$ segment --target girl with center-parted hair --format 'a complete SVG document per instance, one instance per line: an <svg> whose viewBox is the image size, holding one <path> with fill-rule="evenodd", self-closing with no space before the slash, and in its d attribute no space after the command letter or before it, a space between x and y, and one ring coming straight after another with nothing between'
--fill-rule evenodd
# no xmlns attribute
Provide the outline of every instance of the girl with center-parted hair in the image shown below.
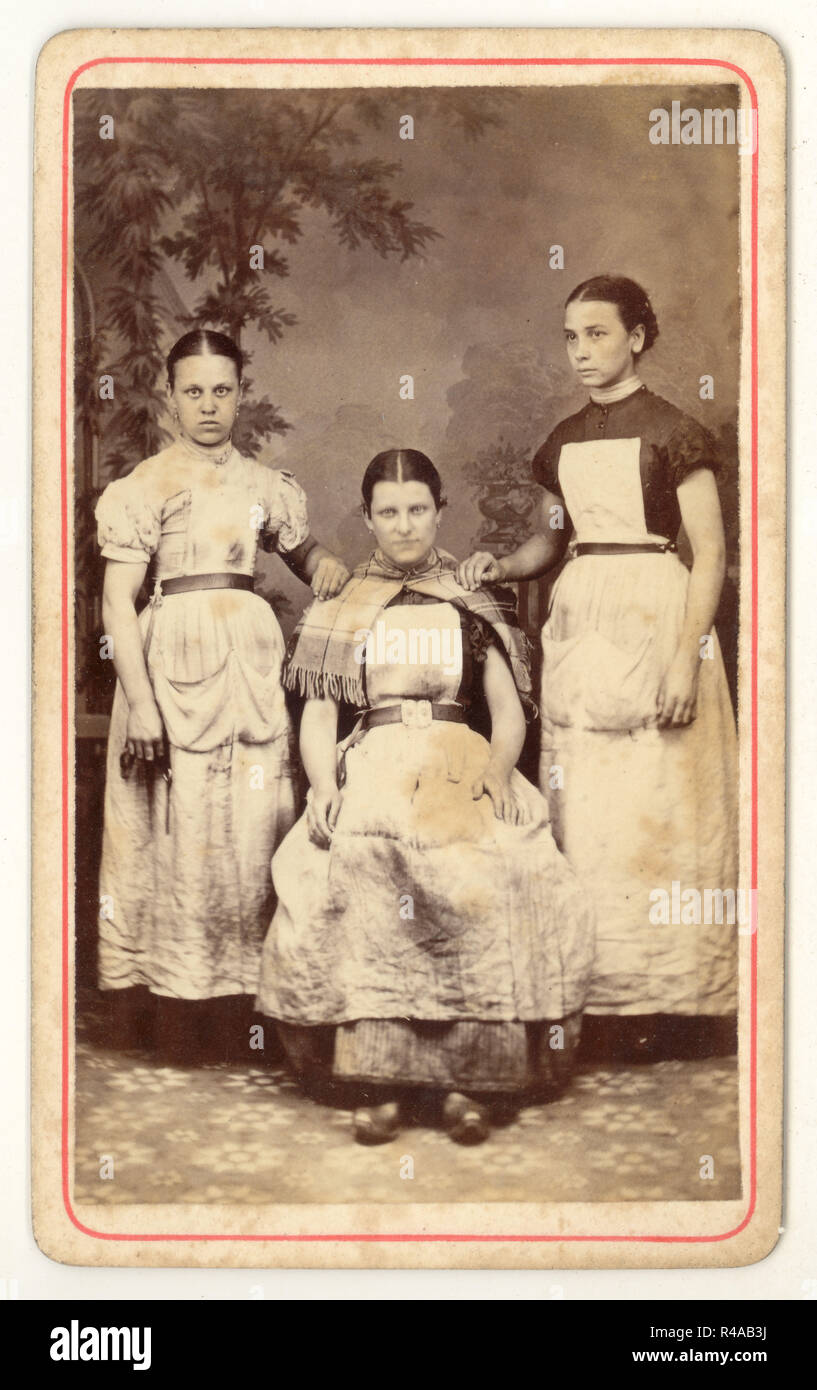
<svg viewBox="0 0 817 1390"><path fill-rule="evenodd" d="M133 1042L146 1017L144 990L155 996L156 1043L164 1061L188 1062L248 1054L250 1006L256 993L261 947L272 909L269 857L296 817L291 730L280 674L285 645L273 609L253 587L257 548L276 552L319 598L335 594L349 575L344 565L310 535L305 494L292 475L241 456L230 440L241 397L242 354L234 342L221 333L204 330L185 334L167 356L167 394L177 429L176 441L106 487L95 512L105 568L103 603L104 630L113 640L117 682L109 733L100 896L98 976L101 989L109 991L119 1040ZM139 616L134 605L150 564L154 594Z"/></svg>
<svg viewBox="0 0 817 1390"><path fill-rule="evenodd" d="M365 521L378 547L333 600L311 605L292 637L285 666L285 684L306 696L299 743L310 787L306 811L272 859L278 906L264 947L259 1008L274 1019L297 1072L307 1082L324 1076L356 1084L353 1133L360 1143L386 1142L398 1132L410 1094L434 1092L452 1139L470 1144L488 1137L493 1103L521 1097L529 1088L558 1090L569 1078L593 950L592 914L575 878L551 839L543 797L515 768L523 744L530 680L526 643L516 623L513 594L495 587L469 593L455 580L456 561L434 546L444 504L438 472L424 454L410 449L381 453L368 465L362 486ZM488 704L490 742L468 727L469 712L481 697ZM357 713L352 733L337 746L339 709L345 705Z"/></svg>
<svg viewBox="0 0 817 1390"><path fill-rule="evenodd" d="M480 551L463 563L458 574L465 587L535 577L569 556L555 584L543 632L541 788L549 800L556 839L594 897L597 918L597 953L587 1003L585 1041L594 1034L635 1056L686 1055L729 1047L736 1005L736 922L707 920L687 907L699 893L734 894L737 884L737 739L724 668L713 623L725 573L725 543L716 479L718 461L711 437L698 422L646 388L637 371L641 358L659 336L655 313L642 287L626 277L604 275L579 284L566 303L564 327L568 359L590 396L586 406L557 425L532 459L534 476L544 489L538 532L502 559ZM676 543L682 523L692 552L691 569L680 562ZM684 913L666 911L674 900L684 901ZM612 1038L601 1016L617 1018Z"/></svg>

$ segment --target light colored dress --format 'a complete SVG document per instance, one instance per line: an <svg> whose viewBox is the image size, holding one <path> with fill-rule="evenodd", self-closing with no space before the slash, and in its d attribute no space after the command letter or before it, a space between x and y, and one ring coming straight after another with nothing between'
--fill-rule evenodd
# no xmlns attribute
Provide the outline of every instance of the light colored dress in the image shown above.
<svg viewBox="0 0 817 1390"><path fill-rule="evenodd" d="M674 552L579 556L568 561L554 587L549 617L543 629L541 788L549 800L555 837L596 903L598 948L585 1011L600 1014L728 1015L736 1008L737 886L737 739L724 667L715 632L701 662L696 719L679 730L657 728L656 703L660 683L677 649L685 614L689 572ZM607 408L592 404L557 428L533 464L536 477L563 497L578 542L674 542L679 520L676 487L698 467L715 467L704 431L691 419L644 388ZM733 921L660 921L663 902L677 918L682 895L689 890L733 893Z"/></svg>
<svg viewBox="0 0 817 1390"><path fill-rule="evenodd" d="M515 1090L536 1077L553 1080L557 1061L564 1081L578 1030L593 953L592 913L569 866L557 850L549 831L546 802L519 772L512 773L512 787L530 815L526 826L499 821L487 795L475 800L471 790L491 755L488 742L463 723L423 719L423 702L465 702L461 614L453 604L397 602L383 609L386 631L366 652L366 692L370 707L403 705L403 721L373 727L341 746L343 801L329 851L310 843L304 816L284 840L272 862L278 905L264 949L259 1009L285 1024L338 1025L334 1051L334 1074L368 1081ZM522 1025L569 1019L564 1043L544 1037L538 1060Z"/></svg>
<svg viewBox="0 0 817 1390"><path fill-rule="evenodd" d="M128 708L122 685L117 681L108 742L103 848L100 877L99 986L108 990L143 984L158 994L190 1000L256 992L261 948L273 904L269 872L270 855L295 818L291 728L280 678L284 644L276 617L266 600L249 590L226 589L167 595L139 615L143 643L150 629L147 669L167 734L172 778L169 792L161 777L150 787L121 773L119 759L125 745ZM244 458L234 449L221 465L180 440L107 487L97 506L98 538L105 559L127 562L155 561L155 578L222 572L253 575L258 544L287 553L308 536L306 498L293 477Z"/></svg>

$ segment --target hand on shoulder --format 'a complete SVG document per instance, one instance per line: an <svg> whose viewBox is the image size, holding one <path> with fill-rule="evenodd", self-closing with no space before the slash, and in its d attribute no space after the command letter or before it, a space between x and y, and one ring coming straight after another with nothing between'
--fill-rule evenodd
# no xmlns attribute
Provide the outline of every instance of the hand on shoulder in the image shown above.
<svg viewBox="0 0 817 1390"><path fill-rule="evenodd" d="M457 569L457 581L464 588L468 590L476 590L484 584L502 582L505 577L503 565L501 560L487 552L477 551L460 564Z"/></svg>

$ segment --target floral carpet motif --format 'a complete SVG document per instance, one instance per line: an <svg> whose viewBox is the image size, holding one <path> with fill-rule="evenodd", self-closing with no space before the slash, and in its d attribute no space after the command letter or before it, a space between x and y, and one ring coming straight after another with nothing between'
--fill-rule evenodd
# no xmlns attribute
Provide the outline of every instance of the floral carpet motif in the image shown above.
<svg viewBox="0 0 817 1390"><path fill-rule="evenodd" d="M393 1143L364 1149L352 1140L349 1111L308 1100L282 1067L221 1065L187 1069L157 1066L145 1056L102 1049L80 1037L77 1053L75 1200L96 1203L499 1201L725 1200L740 1197L736 1060L730 1057L579 1069L568 1092L556 1102L526 1107L514 1121L494 1131L486 1144L470 1149L455 1146L440 1128L409 1123Z"/></svg>

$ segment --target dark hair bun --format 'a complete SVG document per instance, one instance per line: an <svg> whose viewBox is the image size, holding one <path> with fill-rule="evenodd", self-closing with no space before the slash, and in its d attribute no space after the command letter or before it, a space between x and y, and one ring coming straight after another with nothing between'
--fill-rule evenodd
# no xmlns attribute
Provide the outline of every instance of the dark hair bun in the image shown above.
<svg viewBox="0 0 817 1390"><path fill-rule="evenodd" d="M569 295L566 305L576 301L597 301L611 303L616 306L625 328L629 332L643 324L645 333L643 346L639 353L646 352L655 342L659 335L658 323L648 295L638 283L624 276L612 275L600 275L584 281Z"/></svg>

